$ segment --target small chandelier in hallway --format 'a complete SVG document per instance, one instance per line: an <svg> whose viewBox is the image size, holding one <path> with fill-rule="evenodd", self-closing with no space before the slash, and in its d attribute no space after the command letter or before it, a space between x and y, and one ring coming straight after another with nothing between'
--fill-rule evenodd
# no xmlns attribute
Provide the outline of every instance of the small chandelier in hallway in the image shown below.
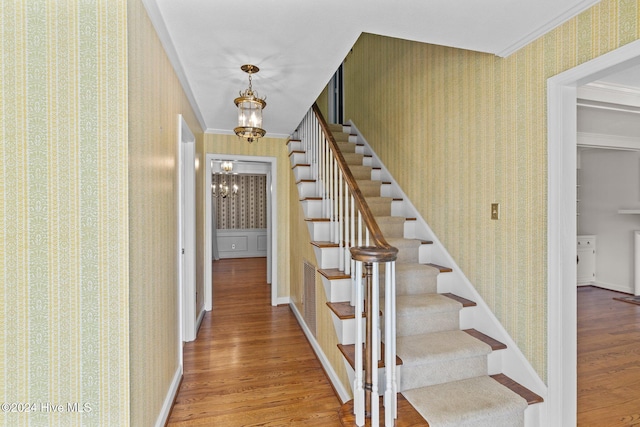
<svg viewBox="0 0 640 427"><path fill-rule="evenodd" d="M262 111L266 106L265 98L259 98L257 92L253 91L252 86L252 74L259 72L259 68L255 65L245 64L240 68L245 72L249 74L249 87L243 91L240 92L240 96L233 101L238 109L238 125L233 131L240 137L245 138L250 143L265 135L265 131L262 127Z"/></svg>
<svg viewBox="0 0 640 427"><path fill-rule="evenodd" d="M234 179L231 185L227 183L225 176L230 175L233 169L233 163L230 161L223 161L220 166L222 173L212 173L211 185L212 197L218 197L225 198L236 195L239 188ZM211 161L212 171L213 169L213 161ZM218 180L217 176L221 177Z"/></svg>

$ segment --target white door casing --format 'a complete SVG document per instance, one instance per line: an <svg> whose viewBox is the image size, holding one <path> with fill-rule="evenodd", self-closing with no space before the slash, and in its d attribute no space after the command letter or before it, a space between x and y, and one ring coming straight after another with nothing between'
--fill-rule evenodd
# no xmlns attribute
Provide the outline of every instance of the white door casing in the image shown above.
<svg viewBox="0 0 640 427"><path fill-rule="evenodd" d="M179 115L178 134L179 174L179 183L178 190L179 194L178 225L179 239L178 255L179 275L179 309L181 325L181 341L193 341L196 337L197 332L196 311L196 294L195 271L196 267L195 218L195 137L181 115Z"/></svg>
<svg viewBox="0 0 640 427"><path fill-rule="evenodd" d="M278 207L277 198L277 159L273 157L207 153L205 161L206 171L205 192L206 190L205 223L205 246L204 250L205 258L205 288L204 292L205 310L209 311L213 308L212 257L212 219L211 186L211 162L228 160L242 162L243 166L248 165L249 169L244 171L248 173L267 174L267 239L268 243L267 252L267 282L271 284L271 303L274 307L280 303L288 303L288 297L278 299L278 277L277 272L278 258L277 245L278 241L277 218ZM252 164L254 169L251 173Z"/></svg>
<svg viewBox="0 0 640 427"><path fill-rule="evenodd" d="M576 425L577 399L577 298L575 285L577 276L576 259L576 239L577 231L576 210L577 120L577 87L633 65L640 63L640 39L551 78L547 80L548 142L547 146L548 168L547 281L548 389L548 426L562 426Z"/></svg>

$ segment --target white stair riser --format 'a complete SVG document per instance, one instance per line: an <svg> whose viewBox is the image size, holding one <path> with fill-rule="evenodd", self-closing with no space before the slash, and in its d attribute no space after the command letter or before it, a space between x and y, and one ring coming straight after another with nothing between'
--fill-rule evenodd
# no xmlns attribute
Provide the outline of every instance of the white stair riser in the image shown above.
<svg viewBox="0 0 640 427"><path fill-rule="evenodd" d="M301 202L303 207L303 211L306 218L322 218L322 200L302 200Z"/></svg>
<svg viewBox="0 0 640 427"><path fill-rule="evenodd" d="M301 152L294 152L289 155L291 166L292 167L298 164L300 164L307 163L306 154L307 153Z"/></svg>
<svg viewBox="0 0 640 427"><path fill-rule="evenodd" d="M328 302L345 302L350 301L351 297L351 279L335 279L331 280L323 276L322 275L322 279L325 291L325 294Z"/></svg>
<svg viewBox="0 0 640 427"><path fill-rule="evenodd" d="M318 261L318 268L323 269L340 268L340 258L343 251L340 247L330 247L322 248L315 246L313 246L317 261Z"/></svg>
<svg viewBox="0 0 640 427"><path fill-rule="evenodd" d="M426 264L432 262L431 257L433 246L432 244L422 244L418 249L418 263L422 264Z"/></svg>
<svg viewBox="0 0 640 427"><path fill-rule="evenodd" d="M298 182L297 185L299 195L301 199L303 199L309 197L315 197L316 195L316 183L315 181L313 182Z"/></svg>
<svg viewBox="0 0 640 427"><path fill-rule="evenodd" d="M404 204L402 200L393 200L391 204L391 216L402 216L406 217L405 209L404 208Z"/></svg>
<svg viewBox="0 0 640 427"><path fill-rule="evenodd" d="M345 319L340 319L335 313L331 312L334 325L339 344L347 345L351 345L355 343L355 329L356 322L355 318ZM363 317L362 322L363 331L366 326L365 324L365 320Z"/></svg>
<svg viewBox="0 0 640 427"><path fill-rule="evenodd" d="M405 221L404 224L404 238L411 239L417 238L416 237L415 229L416 221L410 220L412 221Z"/></svg>
<svg viewBox="0 0 640 427"><path fill-rule="evenodd" d="M326 221L306 221L311 238L311 241L331 241L331 228L333 223Z"/></svg>
<svg viewBox="0 0 640 427"><path fill-rule="evenodd" d="M312 179L311 167L309 166L296 165L293 169L294 176L295 182L306 179Z"/></svg>
<svg viewBox="0 0 640 427"><path fill-rule="evenodd" d="M382 183L380 187L380 196L385 197L392 197L392 187L391 185L386 183Z"/></svg>
<svg viewBox="0 0 640 427"><path fill-rule="evenodd" d="M290 153L293 151L302 151L302 142L298 140L290 140L287 145L288 149L288 153Z"/></svg>

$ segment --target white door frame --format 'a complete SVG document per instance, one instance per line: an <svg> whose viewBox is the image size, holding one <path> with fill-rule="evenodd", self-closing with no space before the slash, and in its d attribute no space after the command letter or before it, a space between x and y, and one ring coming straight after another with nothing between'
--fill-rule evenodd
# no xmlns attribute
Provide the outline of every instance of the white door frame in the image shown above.
<svg viewBox="0 0 640 427"><path fill-rule="evenodd" d="M206 206L205 219L205 285L204 290L205 310L210 311L213 306L212 271L212 215L211 190L211 160L225 160L260 163L266 164L267 184L267 227L267 282L271 284L271 303L274 307L283 301L288 302L288 298L278 299L278 280L277 269L278 261L277 240L278 233L276 217L278 212L277 193L277 159L273 157L251 156L207 153L205 161L206 172L205 193Z"/></svg>
<svg viewBox="0 0 640 427"><path fill-rule="evenodd" d="M194 341L197 334L196 309L196 291L195 274L196 264L195 260L196 254L195 229L196 229L195 202L195 137L182 116L178 115L178 177L179 181L178 190L178 271L179 282L178 299L180 326L180 347L183 341Z"/></svg>
<svg viewBox="0 0 640 427"><path fill-rule="evenodd" d="M640 39L553 77L547 81L548 109L548 142L547 146L548 172L547 289L548 381L548 418L550 426L576 426L577 398L577 348L576 241L577 229L576 210L577 92L577 87L605 76L611 73L640 63Z"/></svg>

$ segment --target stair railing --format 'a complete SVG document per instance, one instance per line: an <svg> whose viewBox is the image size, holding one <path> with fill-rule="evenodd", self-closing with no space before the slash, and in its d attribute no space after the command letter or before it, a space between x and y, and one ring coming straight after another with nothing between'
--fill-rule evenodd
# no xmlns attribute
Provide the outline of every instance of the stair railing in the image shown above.
<svg viewBox="0 0 640 427"><path fill-rule="evenodd" d="M385 410L385 426L393 426L397 413L395 297L395 262L398 250L386 241L347 163L318 107L315 103L305 116L297 131L297 135L307 156L306 162L311 165L312 177L315 181L317 193L322 199L322 213L331 223L331 243L338 245L340 254L339 269L350 275L354 284L351 303L355 306L356 321L354 399L354 413L357 426L364 426L366 417L371 419L371 425L379 425L379 392L377 363L380 359L379 312L379 265L385 262L385 310L384 345L385 379L383 399ZM363 331L363 312L366 319Z"/></svg>

